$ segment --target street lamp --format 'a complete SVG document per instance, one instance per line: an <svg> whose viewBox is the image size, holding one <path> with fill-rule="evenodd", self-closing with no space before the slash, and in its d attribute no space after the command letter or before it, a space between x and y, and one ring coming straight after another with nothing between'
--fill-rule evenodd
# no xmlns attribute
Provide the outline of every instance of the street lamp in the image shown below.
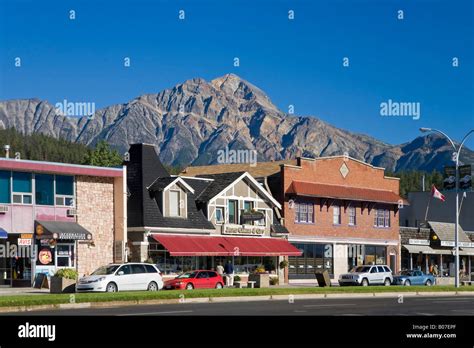
<svg viewBox="0 0 474 348"><path fill-rule="evenodd" d="M458 148L450 137L442 131L435 129L422 127L420 130L422 132L435 132L440 134L447 138L451 144L454 149L453 157L453 161L455 161L455 167L456 179L455 183L456 201L456 206L455 229L455 287L459 287L459 247L458 242L459 234L458 236L459 222L459 174L458 170L459 166L459 158L460 152L467 138L473 133L474 133L474 129L470 130L464 137Z"/></svg>

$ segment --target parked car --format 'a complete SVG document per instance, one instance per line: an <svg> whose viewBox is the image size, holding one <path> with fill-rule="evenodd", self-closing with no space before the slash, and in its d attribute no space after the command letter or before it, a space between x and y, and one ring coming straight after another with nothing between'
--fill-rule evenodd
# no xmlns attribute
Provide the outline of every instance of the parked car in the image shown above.
<svg viewBox="0 0 474 348"><path fill-rule="evenodd" d="M391 285L393 279L392 272L388 266L384 265L362 265L356 267L346 274L341 274L338 281L340 286L351 285L360 285L364 286L380 284L387 286Z"/></svg>
<svg viewBox="0 0 474 348"><path fill-rule="evenodd" d="M163 288L163 282L161 273L155 265L144 263L129 263L125 264L110 264L99 268L90 275L80 279L76 287L77 292L88 291L96 291L111 292L124 291L141 290L156 291Z"/></svg>
<svg viewBox="0 0 474 348"><path fill-rule="evenodd" d="M425 274L421 271L417 270L406 270L401 272L393 277L393 285L402 285L406 286L415 285L423 285L430 286L435 284L435 277L429 274Z"/></svg>
<svg viewBox="0 0 474 348"><path fill-rule="evenodd" d="M195 271L187 272L182 274L171 280L165 282L164 287L166 289L184 289L189 290L201 288L212 288L221 289L224 285L224 281L221 276L214 271L202 270L197 270Z"/></svg>

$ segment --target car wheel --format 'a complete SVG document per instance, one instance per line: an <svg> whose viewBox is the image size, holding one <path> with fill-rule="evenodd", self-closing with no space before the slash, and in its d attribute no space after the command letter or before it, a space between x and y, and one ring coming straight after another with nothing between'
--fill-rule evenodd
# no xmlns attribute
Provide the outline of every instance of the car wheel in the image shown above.
<svg viewBox="0 0 474 348"><path fill-rule="evenodd" d="M157 291L159 290L158 287L157 283L153 281L149 283L147 290L150 291Z"/></svg>
<svg viewBox="0 0 474 348"><path fill-rule="evenodd" d="M107 284L106 288L106 292L116 292L118 291L117 286L115 283L111 282Z"/></svg>
<svg viewBox="0 0 474 348"><path fill-rule="evenodd" d="M193 290L194 288L193 284L192 283L188 283L186 286L186 290Z"/></svg>
<svg viewBox="0 0 474 348"><path fill-rule="evenodd" d="M425 284L427 286L431 286L432 284L431 280L427 280Z"/></svg>
<svg viewBox="0 0 474 348"><path fill-rule="evenodd" d="M222 289L223 287L222 283L218 282L215 287L217 289Z"/></svg>
<svg viewBox="0 0 474 348"><path fill-rule="evenodd" d="M368 280L365 278L364 278L361 283L362 286L368 286L369 284Z"/></svg>
<svg viewBox="0 0 474 348"><path fill-rule="evenodd" d="M391 284L391 282L389 278L386 278L384 282L384 286L390 286Z"/></svg>
<svg viewBox="0 0 474 348"><path fill-rule="evenodd" d="M404 285L405 286L410 286L411 284L410 280L406 279L408 280L405 280Z"/></svg>

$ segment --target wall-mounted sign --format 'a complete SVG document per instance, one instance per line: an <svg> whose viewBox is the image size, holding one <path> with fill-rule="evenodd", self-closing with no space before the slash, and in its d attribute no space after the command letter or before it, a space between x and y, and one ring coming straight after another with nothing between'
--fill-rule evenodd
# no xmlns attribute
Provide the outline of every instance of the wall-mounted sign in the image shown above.
<svg viewBox="0 0 474 348"><path fill-rule="evenodd" d="M409 244L412 245L428 245L428 246L430 245L430 241L429 240L415 239L409 239Z"/></svg>
<svg viewBox="0 0 474 348"><path fill-rule="evenodd" d="M243 221L256 221L261 220L264 218L264 214L262 212L256 211L246 211L241 213L241 217Z"/></svg>
<svg viewBox="0 0 474 348"><path fill-rule="evenodd" d="M21 233L20 238L25 239L31 239L33 238L33 234L29 233L24 233L26 234L22 234Z"/></svg>
<svg viewBox="0 0 474 348"><path fill-rule="evenodd" d="M18 246L31 246L32 244L32 239L18 238Z"/></svg>
<svg viewBox="0 0 474 348"><path fill-rule="evenodd" d="M458 246L461 247L465 247L472 248L474 247L474 243L472 242L458 242ZM455 246L455 242L453 241L441 241L441 246L446 246L453 247Z"/></svg>
<svg viewBox="0 0 474 348"><path fill-rule="evenodd" d="M263 235L265 231L265 227L256 226L250 225L224 225L226 224L222 225L222 234L226 234L247 235Z"/></svg>

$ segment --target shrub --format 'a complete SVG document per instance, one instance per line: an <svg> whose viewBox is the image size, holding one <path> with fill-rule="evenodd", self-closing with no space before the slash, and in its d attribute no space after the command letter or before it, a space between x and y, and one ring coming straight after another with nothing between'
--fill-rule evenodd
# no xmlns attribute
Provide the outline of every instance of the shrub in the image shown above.
<svg viewBox="0 0 474 348"><path fill-rule="evenodd" d="M279 278L277 277L271 277L269 281L270 285L278 285L279 281Z"/></svg>
<svg viewBox="0 0 474 348"><path fill-rule="evenodd" d="M257 266L254 272L257 273L265 273L266 271L265 272L265 267L262 265L258 265L260 266Z"/></svg>
<svg viewBox="0 0 474 348"><path fill-rule="evenodd" d="M78 273L76 270L72 269L65 268L65 269L58 269L54 275L56 277L69 279L76 280L78 277Z"/></svg>
<svg viewBox="0 0 474 348"><path fill-rule="evenodd" d="M234 276L234 281L241 281L241 277L237 275Z"/></svg>

